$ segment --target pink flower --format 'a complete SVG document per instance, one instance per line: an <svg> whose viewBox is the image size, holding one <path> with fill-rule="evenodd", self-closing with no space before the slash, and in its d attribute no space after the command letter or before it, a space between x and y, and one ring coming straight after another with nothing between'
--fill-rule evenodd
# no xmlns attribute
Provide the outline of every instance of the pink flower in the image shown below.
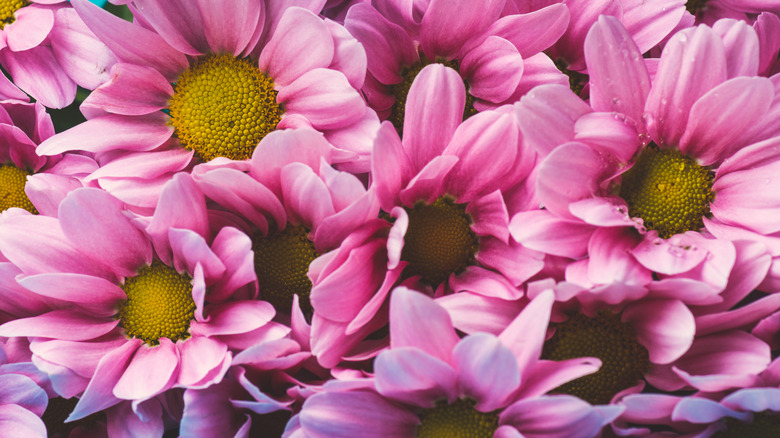
<svg viewBox="0 0 780 438"><path fill-rule="evenodd" d="M62 108L72 103L76 95L77 85L91 90L109 79L108 71L116 61L115 57L84 24L73 9L63 0L19 0L8 2L3 11L8 15L0 17L0 62L13 78L14 83L46 107Z"/></svg>
<svg viewBox="0 0 780 438"><path fill-rule="evenodd" d="M776 0L687 0L686 5L686 9L692 14L694 14L698 23L712 24L718 20L724 18L732 18L740 20L748 21L756 15L765 12L780 13L780 1Z"/></svg>
<svg viewBox="0 0 780 438"><path fill-rule="evenodd" d="M499 336L481 333L459 338L446 311L424 294L400 286L392 292L390 308L390 349L381 352L374 362L374 377L365 381L332 381L306 400L300 413L288 424L287 437L366 436L444 436L456 430L469 429L474 436L592 437L622 411L617 407L594 407L574 397L562 395L546 395L550 390L568 381L597 370L598 362L590 358L581 358L558 362L539 360L553 298L549 291L531 302Z"/></svg>
<svg viewBox="0 0 780 438"><path fill-rule="evenodd" d="M44 413L48 403L48 393L35 381L41 378L41 373L34 368L31 363L14 363L10 361L4 349L4 345L0 341L0 435L6 436L31 437L47 437L47 431L41 417Z"/></svg>
<svg viewBox="0 0 780 438"><path fill-rule="evenodd" d="M156 202L155 195L172 174L197 162L222 157L239 161L249 159L260 140L275 129L306 127L324 133L329 142L342 151L339 162L347 169L366 172L371 141L378 126L376 115L367 108L358 91L365 77L365 52L341 25L319 18L316 11L259 0L248 0L226 7L223 3L202 2L196 7L181 1L139 1L133 9L139 21L135 24L122 20L84 0L74 2L74 6L94 32L110 47L120 61L112 68L110 81L92 92L81 108L89 120L41 144L37 153L47 156L69 150L81 150L95 153L98 162L104 167L95 177L100 185L130 203L150 209ZM127 172L127 168L144 169L139 172ZM187 20L179 19L186 10Z"/></svg>
<svg viewBox="0 0 780 438"><path fill-rule="evenodd" d="M250 238L234 228L224 228L212 239L209 233L204 199L188 174L180 174L164 187L159 206L151 218L132 218L119 201L102 190L86 187L74 190L61 202L57 217L18 215L7 217L0 224L0 250L20 272L15 278L30 294L47 297L52 310L30 317L12 320L0 326L0 336L28 336L34 364L49 375L55 390L66 399L77 395L81 398L69 419L76 420L124 401L146 401L176 386L188 388L204 387L220 381L230 364L234 352L263 339L285 336L280 325L270 322L275 312L270 304L253 299L255 272L241 270L245 260L252 261Z"/></svg>

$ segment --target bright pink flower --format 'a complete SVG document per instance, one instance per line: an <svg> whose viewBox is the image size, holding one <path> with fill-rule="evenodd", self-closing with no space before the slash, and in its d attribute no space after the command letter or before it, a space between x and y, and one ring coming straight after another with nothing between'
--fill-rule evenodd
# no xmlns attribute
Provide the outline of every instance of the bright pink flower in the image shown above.
<svg viewBox="0 0 780 438"><path fill-rule="evenodd" d="M115 57L84 24L73 9L63 0L19 0L8 2L3 11L9 15L0 18L0 62L13 78L14 83L46 107L62 108L72 103L76 95L77 85L92 90L110 78L108 71L116 61Z"/></svg>
<svg viewBox="0 0 780 438"><path fill-rule="evenodd" d="M400 132L405 125L404 108L408 103L407 95L414 79L423 67L432 63L440 63L456 70L461 81L468 84L465 113L461 112L461 118L479 111L514 102L535 85L542 83L566 83L566 79L542 51L554 43L563 32L569 19L568 9L562 5L555 5L531 13L501 17L504 0L492 0L477 4L466 0L433 0L429 2L363 2L350 7L345 19L345 26L365 47L368 59L368 74L363 90L369 103L383 119L389 118Z"/></svg>
<svg viewBox="0 0 780 438"><path fill-rule="evenodd" d="M102 168L94 177L100 185L129 203L149 208L156 204L155 195L170 176L196 162L222 157L239 161L249 159L260 139L275 129L306 127L322 132L330 143L340 150L339 165L354 171L367 172L371 142L378 125L376 115L367 108L358 91L365 77L365 51L342 26L316 16L317 11L266 0L249 0L226 4L203 1L194 6L186 1L141 0L134 3L135 24L122 20L84 0L76 0L74 6L94 32L112 49L120 62L111 70L111 80L91 93L80 107L89 120L42 143L37 152L45 156L70 150L94 152Z"/></svg>
<svg viewBox="0 0 780 438"><path fill-rule="evenodd" d="M518 300L523 294L520 285L543 268L542 255L518 244L509 237L508 219L518 205L529 202L526 183L536 159L535 154L521 143L512 107L482 112L462 122L465 91L457 72L440 64L431 64L422 70L410 89L403 141L389 122L384 122L378 136L373 156L371 185L388 220L376 220L351 234L337 251L322 257L309 273L313 280L312 303L315 312L312 324L312 350L324 366L332 367L365 336L383 325L383 304L391 288L400 281L409 281L437 296L465 290L508 301Z"/></svg>
<svg viewBox="0 0 780 438"><path fill-rule="evenodd" d="M0 327L0 336L30 336L34 364L49 374L55 390L65 398L81 395L70 419L75 420L127 400L137 402L150 399L175 386L189 388L204 387L219 381L229 367L233 353L260 340L284 336L281 325L269 322L275 314L271 304L254 299L255 272L241 269L252 257L250 238L234 228L224 228L212 239L209 232L204 198L188 174L181 174L163 188L160 204L151 218L133 218L119 200L96 188L80 188L69 193L59 206L58 217L13 215L0 222L0 250L20 272L15 279L32 295L46 296L54 309L38 315L7 322Z"/></svg>
<svg viewBox="0 0 780 438"><path fill-rule="evenodd" d="M400 286L392 292L390 308L390 349L381 352L374 362L374 377L364 381L333 381L325 385L322 391L309 397L297 417L291 421L285 437L317 437L402 436L446 436L448 431L468 429L476 436L525 437L593 437L622 411L619 407L595 407L574 397L563 395L546 395L549 391L571 380L596 370L600 364L589 357L557 362L539 360L554 297L549 291L537 297L497 336L481 333L459 338L445 310L424 294Z"/></svg>

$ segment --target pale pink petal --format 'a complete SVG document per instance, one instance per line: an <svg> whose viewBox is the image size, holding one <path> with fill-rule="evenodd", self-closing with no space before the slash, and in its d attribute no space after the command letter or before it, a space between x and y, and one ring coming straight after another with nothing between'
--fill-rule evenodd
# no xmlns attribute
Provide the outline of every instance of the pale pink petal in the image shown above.
<svg viewBox="0 0 780 438"><path fill-rule="evenodd" d="M658 0L651 2L640 0L621 0L623 4L623 11L622 22L626 29L638 46L640 52L644 53L661 42L663 38L674 33L675 27L679 25L685 13L684 0Z"/></svg>
<svg viewBox="0 0 780 438"><path fill-rule="evenodd" d="M0 336L9 337L17 336L40 337L67 340L84 340L95 339L112 331L120 321L115 319L89 317L81 313L68 310L55 310L38 316L13 320L0 326Z"/></svg>
<svg viewBox="0 0 780 438"><path fill-rule="evenodd" d="M691 108L689 121L679 145L681 152L695 158L699 165L706 166L718 164L735 153L743 143L744 132L768 111L774 95L774 88L768 79L755 77L742 77L729 80L715 87L700 98Z"/></svg>
<svg viewBox="0 0 780 438"><path fill-rule="evenodd" d="M588 67L591 106L597 111L624 113L636 124L641 126L645 103L651 84L641 53L629 34L617 18L602 15L586 36L584 48Z"/></svg>
<svg viewBox="0 0 780 438"><path fill-rule="evenodd" d="M660 364L667 364L673 362L685 353L691 346L696 328L694 318L690 311L680 300L644 300L627 306L622 315L621 320L635 328L637 335L637 340L648 350L650 362Z"/></svg>
<svg viewBox="0 0 780 438"><path fill-rule="evenodd" d="M745 388L738 391L725 397L721 402L725 406L737 410L743 411L760 412L769 410L775 412L780 411L780 388Z"/></svg>
<svg viewBox="0 0 780 438"><path fill-rule="evenodd" d="M253 0L236 0L226 3L217 3L207 0L198 0L197 3L203 23L203 28L210 50L216 53L231 53L236 57L246 48L255 31L256 27L260 26L264 18L264 6L265 2Z"/></svg>
<svg viewBox="0 0 780 438"><path fill-rule="evenodd" d="M245 333L263 326L273 318L275 311L271 305L264 301L237 301L225 304L210 306L208 315L205 321L192 321L190 327L192 334L206 336L225 335Z"/></svg>
<svg viewBox="0 0 780 438"><path fill-rule="evenodd" d="M64 273L48 273L22 277L18 281L20 285L40 295L70 302L77 303L80 308L94 312L99 316L109 317L115 315L117 304L122 300L126 299L126 294L118 285L101 278L82 274Z"/></svg>
<svg viewBox="0 0 780 438"><path fill-rule="evenodd" d="M630 251L641 241L641 237L633 229L623 227L619 228L599 228L593 234L588 244L588 254L589 258L588 269L588 278L595 284L609 284L613 282L619 282L631 284L649 284L652 280L652 272L640 264L634 257L630 255Z"/></svg>
<svg viewBox="0 0 780 438"><path fill-rule="evenodd" d="M506 15L497 20L487 29L486 34L498 36L509 41L515 46L522 57L527 58L548 48L557 41L566 30L570 18L569 9L563 4L558 3L547 6L529 13Z"/></svg>
<svg viewBox="0 0 780 438"><path fill-rule="evenodd" d="M181 356L181 362L178 376L177 383L186 387L191 387L201 384L203 380L215 369L219 368L222 364L230 355L225 344L208 338L200 337L192 337L182 343L179 347L179 352Z"/></svg>
<svg viewBox="0 0 780 438"><path fill-rule="evenodd" d="M567 395L547 396L519 401L511 405L500 414L499 420L500 424L508 424L517 428L526 438L581 438L597 436L602 427L610 423L620 415L624 408L617 406L611 406L595 407L576 397Z"/></svg>
<svg viewBox="0 0 780 438"><path fill-rule="evenodd" d="M98 169L83 178L84 183L105 178L134 178L153 179L183 170L192 160L195 151L178 148L151 152L123 153L118 158L111 161L103 161Z"/></svg>
<svg viewBox="0 0 780 438"><path fill-rule="evenodd" d="M488 297L504 300L517 300L523 296L523 291L514 284L505 276L494 271L483 268L479 266L468 266L463 272L456 275L451 275L448 283L451 289L456 292L471 292Z"/></svg>
<svg viewBox="0 0 780 438"><path fill-rule="evenodd" d="M18 405L12 404L0 405L0 435L7 436L36 438L37 437L44 438L48 436L46 427L40 417L34 413Z"/></svg>
<svg viewBox="0 0 780 438"><path fill-rule="evenodd" d="M409 157L405 154L402 144L394 127L390 122L383 122L378 132L371 161L372 166L371 173L373 177L372 188L376 192L381 208L386 211L390 211L398 203L397 198L400 191L413 176L413 169Z"/></svg>
<svg viewBox="0 0 780 438"><path fill-rule="evenodd" d="M505 39L495 36L491 36L467 54L461 62L460 72L469 82L469 94L477 98L495 103L499 103L509 98L520 82L523 72L523 59L515 46Z"/></svg>
<svg viewBox="0 0 780 438"><path fill-rule="evenodd" d="M597 372L603 363L597 358L576 358L561 361L537 360L532 367L525 368L523 374L523 382L517 397L519 399L527 399L541 396L564 384L581 377Z"/></svg>
<svg viewBox="0 0 780 438"><path fill-rule="evenodd" d="M401 347L388 350L379 354L374 363L375 385L378 392L382 395L389 398L423 408L433 408L436 401L440 399L446 399L451 403L458 395L458 374L449 364L416 348L408 347Z"/></svg>
<svg viewBox="0 0 780 438"><path fill-rule="evenodd" d="M312 396L307 399L300 414L299 421L306 432L306 436L313 438L330 438L334 437L349 438L362 438L366 436L366 431L371 431L371 435L377 438L392 438L413 436L416 426L420 421L416 414L397 405L372 392L362 391L353 391L349 392L323 392Z"/></svg>
<svg viewBox="0 0 780 438"><path fill-rule="evenodd" d="M288 85L281 89L277 96L277 102L284 107L285 111L290 114L299 114L305 117L315 129L331 129L340 128L352 124L356 119L360 119L366 110L365 104L361 96L349 83L344 75L340 72L322 68L317 68L305 71Z"/></svg>
<svg viewBox="0 0 780 438"><path fill-rule="evenodd" d="M390 340L392 348L407 347L416 347L429 354L450 364L452 352L459 339L453 327L447 311L437 304L429 297L420 292L402 286L393 290L390 300ZM436 333L436 336L420 336L421 333Z"/></svg>
<svg viewBox="0 0 780 438"><path fill-rule="evenodd" d="M636 129L629 124L624 115L612 113L593 113L584 115L576 121L574 128L574 140L585 143L616 158L621 162L628 163L641 146L640 139Z"/></svg>
<svg viewBox="0 0 780 438"><path fill-rule="evenodd" d="M81 107L81 111L89 111L92 107L106 112L125 115L140 115L147 114L167 108L169 99L173 94L173 89L168 81L157 71L150 68L124 63L120 63L113 66L107 82L92 92L84 101Z"/></svg>
<svg viewBox="0 0 780 438"><path fill-rule="evenodd" d="M498 19L504 4L504 0L486 0L478 7L466 0L431 0L421 22L420 33L421 47L428 59L434 59L438 56L451 59L458 55L465 42L474 35L479 35L491 24Z"/></svg>
<svg viewBox="0 0 780 438"><path fill-rule="evenodd" d="M407 96L403 132L403 146L415 170L421 169L432 159L442 153L463 119L466 92L461 78L456 71L441 64L435 63L424 67L414 79Z"/></svg>
<svg viewBox="0 0 780 438"><path fill-rule="evenodd" d="M191 275L196 272L196 266L201 266L205 280L211 282L222 278L226 268L222 262L211 250L209 246L203 237L191 230L171 228L168 233L168 239L173 256L173 261L172 265L177 272L186 272Z"/></svg>
<svg viewBox="0 0 780 438"><path fill-rule="evenodd" d="M499 339L492 335L483 333L477 333L469 336L460 341L453 350L452 357L454 364L460 375L460 387L464 394L477 400L475 408L484 412L495 410L505 405L507 399L520 386L520 374L517 363L511 351L504 347Z"/></svg>
<svg viewBox="0 0 780 438"><path fill-rule="evenodd" d="M755 76L758 74L759 58L759 41L758 36L754 29L747 23L739 20L723 19L716 22L712 27L714 32L720 36L725 46L728 77L733 78L740 76Z"/></svg>
<svg viewBox="0 0 780 438"><path fill-rule="evenodd" d="M427 163L398 195L402 204L409 206L413 206L417 201L423 201L427 203L432 203L447 190L442 188L445 184L445 178L458 163L459 158L452 155L438 155L433 158Z"/></svg>
<svg viewBox="0 0 780 438"><path fill-rule="evenodd" d="M90 91L110 79L109 71L112 65L116 63L116 57L89 29L79 17L74 8L61 8L56 11L56 21L50 39L53 52L55 57L62 68L74 82Z"/></svg>
<svg viewBox="0 0 780 438"><path fill-rule="evenodd" d="M282 191L284 195L284 203L293 221L299 221L309 227L316 227L325 218L332 215L336 212L331 197L330 191L321 178L309 167L301 163L291 163L282 169L281 177Z"/></svg>
<svg viewBox="0 0 780 438"><path fill-rule="evenodd" d="M150 0L138 0L133 3L135 8L163 39L178 50L189 55L199 55L207 52L209 48L204 30L200 12L197 6L193 7L192 2L188 0L176 0L161 2Z"/></svg>
<svg viewBox="0 0 780 438"><path fill-rule="evenodd" d="M259 67L261 71L267 72L274 81L277 87L285 87L307 72L315 69L329 66L334 56L334 44L329 32L323 21L310 11L297 7L290 7L284 12L271 38L262 50L259 60ZM281 103L281 96L277 97ZM306 52L306 56L300 55Z"/></svg>
<svg viewBox="0 0 780 438"><path fill-rule="evenodd" d="M55 155L68 151L79 150L91 152L101 152L117 150L140 151L147 151L157 148L170 138L174 130L172 126L167 125L168 116L160 112L139 116L109 115L89 120L54 136L41 143L36 152L41 155Z"/></svg>
<svg viewBox="0 0 780 438"><path fill-rule="evenodd" d="M158 346L152 347L145 345L139 346L124 372L114 386L113 395L119 399L132 400L144 400L152 397L171 387L177 376L180 362L179 353L173 343L167 338L160 338Z"/></svg>
<svg viewBox="0 0 780 438"><path fill-rule="evenodd" d="M595 228L579 221L574 221L560 218L545 210L519 212L510 220L509 229L513 239L527 248L550 254L574 258L583 257L587 252L588 242Z"/></svg>
<svg viewBox="0 0 780 438"><path fill-rule="evenodd" d="M14 373L0 374L0 405L17 405L33 412L38 415L43 415L48 400L48 396L44 390L36 384L33 380L26 376ZM455 376L453 370L453 381Z"/></svg>
<svg viewBox="0 0 780 438"><path fill-rule="evenodd" d="M14 84L32 96L39 102L49 108L62 108L73 102L76 92L76 85L59 66L50 47L46 46L40 46L22 52L0 51L0 60L4 68L7 69L13 79Z"/></svg>
<svg viewBox="0 0 780 438"><path fill-rule="evenodd" d="M3 29L5 35L7 46L10 50L16 52L29 50L40 45L47 37L50 33L54 25L54 10L38 7L23 7L14 12L15 21L9 25L6 25Z"/></svg>
<svg viewBox="0 0 780 438"><path fill-rule="evenodd" d="M325 20L325 23L333 39L334 45L334 58L328 68L342 72L347 78L349 82L354 88L359 89L362 87L365 79L367 66L367 54L360 42L343 26L331 20Z"/></svg>
<svg viewBox="0 0 780 438"><path fill-rule="evenodd" d="M697 100L712 88L725 81L727 77L725 56L722 42L709 27L701 25L695 28L682 31L673 36L665 47L652 88L648 96L645 108L650 115L646 121L651 137L662 147L678 145L689 119L690 109Z"/></svg>
<svg viewBox="0 0 780 438"><path fill-rule="evenodd" d="M481 265L498 271L515 285L518 286L529 279L543 269L544 264L542 255L535 251L528 249L512 240L507 243L502 242L497 239L484 237L480 239L479 250L476 255L476 259Z"/></svg>
<svg viewBox="0 0 780 438"><path fill-rule="evenodd" d="M708 251L700 250L696 244L695 239L685 234L677 234L668 239L653 238L645 237L642 242L633 249L631 253L641 264L650 269L659 273L673 275L688 271L704 261L707 256Z"/></svg>
<svg viewBox="0 0 780 438"><path fill-rule="evenodd" d="M750 418L750 414L746 412L740 412L730 409L715 401L704 398L692 397L684 397L675 406L672 412L671 419L675 421L685 421L696 424L710 424L727 417L731 417L736 418L742 421L746 421Z"/></svg>
<svg viewBox="0 0 780 438"><path fill-rule="evenodd" d="M533 367L539 359L547 332L550 314L556 296L550 291L545 291L533 299L523 310L501 333L498 337L502 344L512 352L515 358L523 380L531 373Z"/></svg>

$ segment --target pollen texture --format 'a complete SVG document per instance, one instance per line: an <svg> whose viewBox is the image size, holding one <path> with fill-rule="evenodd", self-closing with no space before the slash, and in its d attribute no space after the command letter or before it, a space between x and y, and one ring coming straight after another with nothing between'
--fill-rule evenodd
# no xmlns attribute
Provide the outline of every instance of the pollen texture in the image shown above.
<svg viewBox="0 0 780 438"><path fill-rule="evenodd" d="M301 310L305 313L311 312L311 307L309 297L312 287L312 283L307 274L311 262L319 256L312 241L308 237L309 231L302 225L293 226L289 224L283 231L270 234L266 237L255 238L254 248L255 256L255 269L258 277L260 298L269 302L280 312L290 312L294 295L298 294Z"/></svg>
<svg viewBox="0 0 780 438"><path fill-rule="evenodd" d="M15 207L24 209L34 214L39 214L31 202L25 192L25 186L29 173L11 164L4 164L0 166L0 212L4 211L10 208Z"/></svg>
<svg viewBox="0 0 780 438"><path fill-rule="evenodd" d="M714 175L712 171L699 165L691 158L684 155L677 150L660 149L652 143L643 150L633 167L623 174L619 195L627 202L630 216L642 218L646 228L656 230L661 238L668 238L675 234L698 230L703 227L703 217L710 215L710 204L714 199L712 188Z"/></svg>
<svg viewBox="0 0 780 438"><path fill-rule="evenodd" d="M555 334L543 346L542 359L559 361L583 357L596 357L602 361L602 367L595 373L584 376L558 387L553 392L573 395L593 404L608 404L617 393L636 384L650 367L649 357L647 349L637 341L636 332L631 326L620 321L620 315L604 312L594 319L581 314L576 314L566 321L555 325Z"/></svg>
<svg viewBox="0 0 780 438"><path fill-rule="evenodd" d="M466 204L455 204L451 198L441 197L432 204L418 203L411 209L407 209L409 223L404 242L401 259L410 263L405 272L411 275L420 275L423 281L435 286L446 280L452 274L456 274L474 262L479 240L470 227L472 221L469 215L465 212Z"/></svg>
<svg viewBox="0 0 780 438"><path fill-rule="evenodd" d="M423 410L420 414L421 423L416 430L416 438L492 438L495 431L498 427L498 412L481 412L475 409L476 402L468 399L459 399L450 405L444 400L437 402L434 408Z"/></svg>
<svg viewBox="0 0 780 438"><path fill-rule="evenodd" d="M255 60L236 58L228 54L206 56L198 60L178 77L174 85L174 94L169 103L169 112L176 136L184 147L195 151L198 157L205 161L218 157L240 160L250 158L256 146L263 137L275 129L281 119L282 109L276 101L277 92L272 79L260 71Z"/></svg>
<svg viewBox="0 0 780 438"><path fill-rule="evenodd" d="M31 3L26 0L0 0L0 29L2 29L7 25L11 24L15 21L15 17L14 13L19 9L23 7L27 6Z"/></svg>
<svg viewBox="0 0 780 438"><path fill-rule="evenodd" d="M420 71L425 67L433 63L423 56L421 56L421 61L411 66L402 67L401 72L402 79L400 83L389 86L389 93L395 96L395 101L388 119L392 122L399 134L402 133L404 121L406 103L409 91L414 80ZM464 120L478 112L474 107L474 97L467 92L463 120ZM459 74L459 67L457 61L453 60L449 61L434 61L456 70ZM470 87L464 82L466 90Z"/></svg>
<svg viewBox="0 0 780 438"><path fill-rule="evenodd" d="M174 342L188 338L190 323L193 319L196 306L192 296L192 285L189 276L179 274L175 269L155 260L152 265L142 268L137 276L126 279L122 288L127 296L127 300L119 310L120 324L129 336L141 339L149 345L158 345L160 338L165 337Z"/></svg>

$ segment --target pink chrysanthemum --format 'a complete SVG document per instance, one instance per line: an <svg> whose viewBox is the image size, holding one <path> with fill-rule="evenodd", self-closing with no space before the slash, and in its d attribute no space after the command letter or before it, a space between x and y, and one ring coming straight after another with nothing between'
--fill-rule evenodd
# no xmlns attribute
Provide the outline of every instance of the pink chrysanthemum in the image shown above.
<svg viewBox="0 0 780 438"><path fill-rule="evenodd" d="M14 83L46 107L61 108L70 104L76 96L77 85L92 90L109 79L108 71L117 60L106 46L95 37L65 0L12 0L4 2L0 14L0 63L12 76Z"/></svg>
<svg viewBox="0 0 780 438"><path fill-rule="evenodd" d="M192 159L207 161L222 157L232 160L248 160L260 140L272 130L294 127L308 127L324 133L329 142L339 149L341 166L357 171L367 172L371 141L378 126L377 117L366 105L358 91L365 77L365 51L341 25L317 16L315 11L271 1L257 0L230 3L200 2L194 7L186 1L139 0L131 4L137 23L127 22L87 2L78 0L73 5L94 32L113 50L120 62L111 70L111 80L91 93L81 108L89 120L44 142L38 149L38 154L47 155L69 150L95 152L99 164L112 167L101 171L97 183L124 181L124 185L146 192L144 208L156 204L155 195L164 181L158 177L186 168ZM125 168L145 165L143 172L128 174ZM111 183L104 187L114 193Z"/></svg>
<svg viewBox="0 0 780 438"><path fill-rule="evenodd" d="M59 206L58 218L20 214L7 217L0 224L0 250L19 271L15 280L31 294L47 297L52 310L34 316L13 320L0 326L0 336L30 336L34 363L50 375L55 390L66 399L78 395L81 399L69 419L76 420L125 400L139 402L153 398L173 387L204 387L221 380L235 351L262 339L284 336L271 321L275 312L269 303L253 299L254 272L241 269L252 258L250 238L234 228L223 228L212 240L209 236L205 200L188 174L180 174L163 189L160 204L151 218L132 218L119 201L100 189L82 188L72 191Z"/></svg>
<svg viewBox="0 0 780 438"><path fill-rule="evenodd" d="M306 400L300 413L291 421L285 436L289 438L317 437L408 436L426 437L455 436L466 431L473 437L592 437L622 411L621 407L594 407L574 397L563 395L545 395L552 389L568 381L596 370L599 362L589 358L579 358L558 362L539 360L554 295L548 291L534 299L499 336L481 333L459 338L445 310L424 294L400 286L392 292L390 308L390 329L391 347L378 355L374 363L374 378L360 381L332 381Z"/></svg>

